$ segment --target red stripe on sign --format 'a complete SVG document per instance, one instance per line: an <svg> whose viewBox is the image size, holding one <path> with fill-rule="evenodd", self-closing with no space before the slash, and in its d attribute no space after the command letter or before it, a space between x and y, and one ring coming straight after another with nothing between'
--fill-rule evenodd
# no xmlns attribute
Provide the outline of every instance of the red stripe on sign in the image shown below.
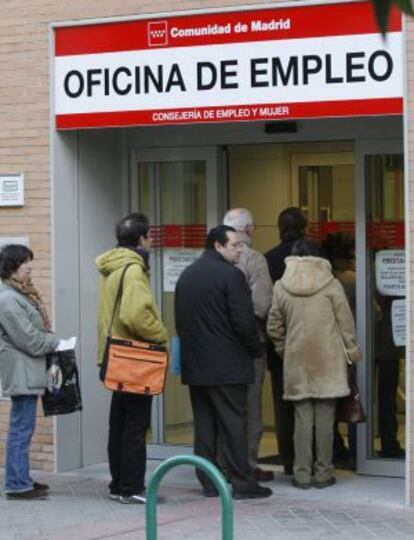
<svg viewBox="0 0 414 540"><path fill-rule="evenodd" d="M311 238L315 240L320 241L325 240L328 234L336 233L340 232L344 233L348 233L352 235L355 233L355 222L312 222L308 224L307 231L307 235Z"/></svg>
<svg viewBox="0 0 414 540"><path fill-rule="evenodd" d="M155 248L165 247L180 248L199 248L204 247L206 232L206 225L202 224L195 224L175 225L167 224L160 226L154 226L150 228L152 242L152 246Z"/></svg>
<svg viewBox="0 0 414 540"><path fill-rule="evenodd" d="M404 222L372 222L367 224L367 243L369 248L374 249L389 249L404 248L405 244L405 237Z"/></svg>
<svg viewBox="0 0 414 540"><path fill-rule="evenodd" d="M55 30L55 56L61 56L137 50L165 47L185 47L205 45L331 36L377 33L378 29L371 2L291 7L292 8L273 8L258 10L203 14L195 14L178 17L166 17L162 19L152 19L57 28ZM388 32L400 32L402 27L401 15L398 9L394 8L390 14ZM200 31L207 32L200 36Z"/></svg>
<svg viewBox="0 0 414 540"><path fill-rule="evenodd" d="M278 104L273 103L264 104L176 109L140 111L105 112L56 115L56 129L69 129L150 125L187 124L267 120L359 116L384 115L398 115L403 113L403 101L401 97L391 98L321 102Z"/></svg>

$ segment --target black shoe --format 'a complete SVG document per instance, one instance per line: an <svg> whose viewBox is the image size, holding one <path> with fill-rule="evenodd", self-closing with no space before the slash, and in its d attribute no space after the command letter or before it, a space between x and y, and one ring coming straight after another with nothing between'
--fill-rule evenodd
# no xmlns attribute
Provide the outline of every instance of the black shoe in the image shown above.
<svg viewBox="0 0 414 540"><path fill-rule="evenodd" d="M314 482L314 487L318 488L319 489L323 489L331 486L335 484L336 484L336 478L334 477L332 477L328 479L328 480L320 482Z"/></svg>
<svg viewBox="0 0 414 540"><path fill-rule="evenodd" d="M290 476L294 475L293 474L293 464L285 464L284 467L284 474Z"/></svg>
<svg viewBox="0 0 414 540"><path fill-rule="evenodd" d="M212 498L217 497L219 496L219 492L216 490L203 490L204 496L208 498Z"/></svg>
<svg viewBox="0 0 414 540"><path fill-rule="evenodd" d="M297 488L305 490L310 488L311 486L311 482L298 482L294 477L292 480L292 485Z"/></svg>
<svg viewBox="0 0 414 540"><path fill-rule="evenodd" d="M12 500L24 500L43 499L47 499L49 495L47 491L35 489L32 489L27 491L21 492L7 492L7 499Z"/></svg>
<svg viewBox="0 0 414 540"><path fill-rule="evenodd" d="M238 500L249 499L253 499L266 498L272 496L273 492L270 488L259 486L261 485L257 485L249 491L243 492L239 492L237 491L233 492L233 499Z"/></svg>
<svg viewBox="0 0 414 540"><path fill-rule="evenodd" d="M33 482L33 489L38 490L45 491L49 490L49 485L44 483L37 482Z"/></svg>
<svg viewBox="0 0 414 540"><path fill-rule="evenodd" d="M271 470L264 470L258 467L257 466L254 472L256 481L261 482L266 482L274 480L274 472Z"/></svg>
<svg viewBox="0 0 414 540"><path fill-rule="evenodd" d="M405 450L401 448L395 448L395 449L380 451L379 453L380 457L386 458L397 459L404 459L405 457Z"/></svg>
<svg viewBox="0 0 414 540"><path fill-rule="evenodd" d="M119 495L118 499L116 500L122 504L141 504L145 505L146 503L146 499L145 492L141 492L140 494L126 495Z"/></svg>

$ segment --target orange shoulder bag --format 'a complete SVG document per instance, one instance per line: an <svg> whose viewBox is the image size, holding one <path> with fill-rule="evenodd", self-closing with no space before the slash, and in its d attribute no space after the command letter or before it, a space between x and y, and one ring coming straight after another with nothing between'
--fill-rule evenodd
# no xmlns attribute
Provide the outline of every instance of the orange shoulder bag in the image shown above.
<svg viewBox="0 0 414 540"><path fill-rule="evenodd" d="M166 348L159 344L142 339L134 340L110 335L116 311L122 297L124 277L130 264L127 264L123 270L118 290L107 338L103 361L100 372L100 378L106 388L113 391L150 395L161 394L164 389L168 365L168 352Z"/></svg>

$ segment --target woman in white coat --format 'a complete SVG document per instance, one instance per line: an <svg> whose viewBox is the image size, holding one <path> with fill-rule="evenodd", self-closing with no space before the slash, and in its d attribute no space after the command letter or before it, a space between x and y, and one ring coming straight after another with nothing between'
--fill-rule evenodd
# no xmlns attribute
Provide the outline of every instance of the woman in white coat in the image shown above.
<svg viewBox="0 0 414 540"><path fill-rule="evenodd" d="M293 401L295 409L295 429L294 436L295 456L293 486L306 489L312 485L312 472L314 472L313 485L319 489L335 484L332 461L334 424L336 399L348 395L350 391L347 378L347 361L357 361L361 355L356 341L355 324L342 284L332 275L330 262L320 257L320 250L317 244L307 238L295 242L291 256L286 259L286 269L281 279L275 283L272 304L267 323L267 331L277 353L284 358L284 399ZM313 432L315 434L316 462L312 458Z"/></svg>

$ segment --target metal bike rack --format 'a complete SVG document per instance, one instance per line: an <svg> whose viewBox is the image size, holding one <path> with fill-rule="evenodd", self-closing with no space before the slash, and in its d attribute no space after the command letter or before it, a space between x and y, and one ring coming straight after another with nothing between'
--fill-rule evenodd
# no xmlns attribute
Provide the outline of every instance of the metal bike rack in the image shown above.
<svg viewBox="0 0 414 540"><path fill-rule="evenodd" d="M223 476L217 467L207 460L197 456L189 456L175 456L164 461L155 471L151 477L147 492L146 515L146 540L157 540L157 516L156 512L157 496L160 483L165 474L171 469L180 465L192 465L200 469L210 477L218 491L221 500L222 514L222 540L233 540L233 511L232 496L229 488Z"/></svg>

